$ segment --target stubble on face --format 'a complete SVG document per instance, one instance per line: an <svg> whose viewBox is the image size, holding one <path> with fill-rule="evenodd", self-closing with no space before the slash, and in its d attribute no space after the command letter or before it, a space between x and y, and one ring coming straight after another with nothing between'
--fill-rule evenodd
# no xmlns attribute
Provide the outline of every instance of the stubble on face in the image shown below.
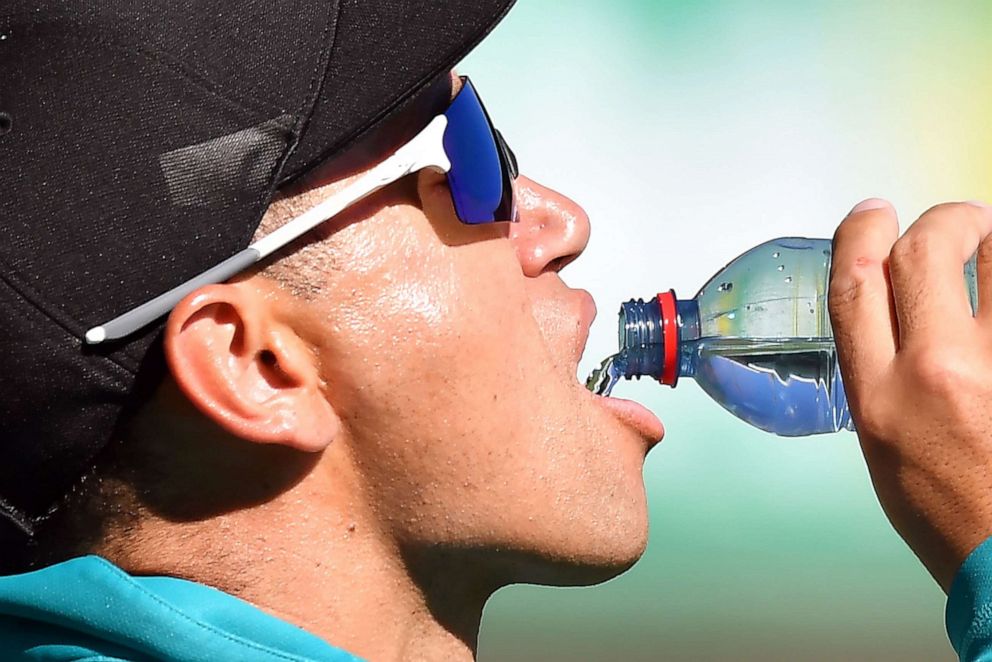
<svg viewBox="0 0 992 662"><path fill-rule="evenodd" d="M556 272L533 278L523 275L517 248L505 227L468 227L457 221L443 179L436 176L426 202L416 180L427 175L408 178L345 214L310 245L297 249L288 265L292 277L307 283L298 321L307 328L315 356L321 364L327 399L342 417L347 434L338 444L345 449L327 469L352 473L384 534L410 550L444 549L478 561L481 553L503 580L569 584L599 581L627 567L644 549L646 518L641 471L643 447L592 404L574 376L581 348L576 343L576 313ZM551 193L529 184L522 191L523 227ZM320 183L303 195L321 199L348 180ZM446 100L458 93L462 80L452 71ZM290 198L297 214L307 197Z"/></svg>

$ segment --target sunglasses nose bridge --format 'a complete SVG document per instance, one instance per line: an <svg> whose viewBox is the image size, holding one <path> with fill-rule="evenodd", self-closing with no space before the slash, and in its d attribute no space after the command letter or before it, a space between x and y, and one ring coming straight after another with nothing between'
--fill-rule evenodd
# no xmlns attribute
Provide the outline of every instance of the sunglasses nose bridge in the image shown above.
<svg viewBox="0 0 992 662"><path fill-rule="evenodd" d="M495 135L497 144L502 157L506 163L509 173L514 180L519 176L519 170L516 158L514 153L499 130L494 128L493 130Z"/></svg>

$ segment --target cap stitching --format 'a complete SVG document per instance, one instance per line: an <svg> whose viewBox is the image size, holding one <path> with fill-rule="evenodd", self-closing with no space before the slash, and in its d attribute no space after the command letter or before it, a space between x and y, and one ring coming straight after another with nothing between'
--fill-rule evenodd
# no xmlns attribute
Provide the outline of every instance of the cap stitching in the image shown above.
<svg viewBox="0 0 992 662"><path fill-rule="evenodd" d="M328 13L328 19L322 35L322 40L325 44L316 70L308 87L307 97L301 103L297 112L303 117L305 108L309 105L310 109L301 120L301 124L307 123L312 115L319 94L326 79L330 64L330 55L337 40L337 29L329 39L328 34L332 31L332 26L336 26L340 18L341 0L334 3L334 11Z"/></svg>
<svg viewBox="0 0 992 662"><path fill-rule="evenodd" d="M309 85L307 93L296 112L297 119L294 134L295 138L271 172L269 183L257 198L255 203L261 206L256 218L241 238L241 245L246 245L250 242L266 212L283 170L299 143L312 115L329 70L332 50L337 40L336 27L340 18L341 1L334 2L333 9L329 9L321 40L324 45Z"/></svg>

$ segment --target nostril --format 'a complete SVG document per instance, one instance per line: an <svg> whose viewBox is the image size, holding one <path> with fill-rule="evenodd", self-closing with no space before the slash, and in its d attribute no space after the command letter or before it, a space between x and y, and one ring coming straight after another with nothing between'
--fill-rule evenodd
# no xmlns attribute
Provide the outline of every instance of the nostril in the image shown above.
<svg viewBox="0 0 992 662"><path fill-rule="evenodd" d="M8 133L12 130L13 122L12 116L8 113L0 111L0 136L4 135Z"/></svg>
<svg viewBox="0 0 992 662"><path fill-rule="evenodd" d="M559 273L567 266L577 259L578 255L573 253L568 255L558 257L550 261L543 270L547 272Z"/></svg>

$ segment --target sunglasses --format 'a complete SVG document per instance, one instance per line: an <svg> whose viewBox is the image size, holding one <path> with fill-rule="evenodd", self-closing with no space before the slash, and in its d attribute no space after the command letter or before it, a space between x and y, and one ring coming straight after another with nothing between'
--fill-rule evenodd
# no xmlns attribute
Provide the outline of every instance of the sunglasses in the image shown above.
<svg viewBox="0 0 992 662"><path fill-rule="evenodd" d="M186 296L200 287L228 280L369 195L409 174L431 167L445 174L457 217L464 224L482 224L517 220L513 182L519 174L516 159L500 133L493 125L469 77L461 77L463 86L444 113L435 117L421 132L358 180L238 253L169 291L101 325L88 330L85 335L86 343L93 345L126 337L168 313Z"/></svg>

